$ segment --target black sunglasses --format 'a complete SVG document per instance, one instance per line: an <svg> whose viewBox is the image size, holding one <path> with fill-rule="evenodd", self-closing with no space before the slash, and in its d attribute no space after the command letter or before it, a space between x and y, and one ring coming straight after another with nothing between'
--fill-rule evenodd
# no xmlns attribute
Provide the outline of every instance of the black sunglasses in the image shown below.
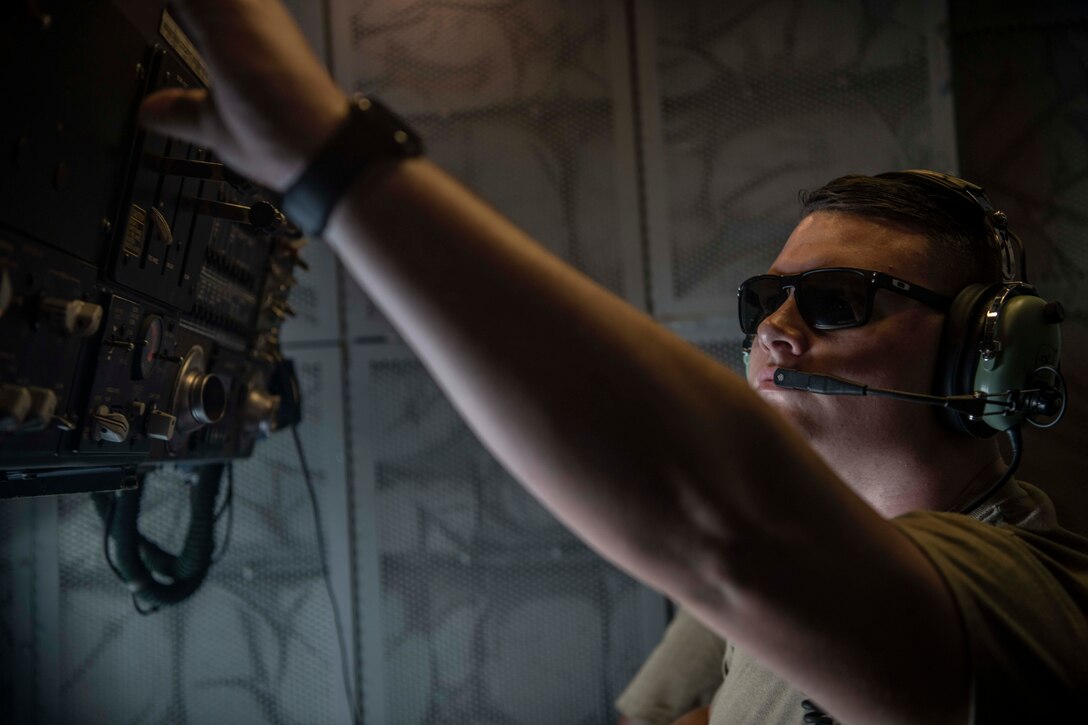
<svg viewBox="0 0 1088 725"><path fill-rule="evenodd" d="M741 328L745 335L754 335L762 321L772 314L788 299L789 290L793 290L796 304L802 318L811 328L818 330L833 330L862 326L869 321L877 289L884 289L912 298L942 312L949 310L951 298L878 271L849 268L820 268L793 275L780 275L768 274L755 276L743 282L738 289L738 309Z"/></svg>

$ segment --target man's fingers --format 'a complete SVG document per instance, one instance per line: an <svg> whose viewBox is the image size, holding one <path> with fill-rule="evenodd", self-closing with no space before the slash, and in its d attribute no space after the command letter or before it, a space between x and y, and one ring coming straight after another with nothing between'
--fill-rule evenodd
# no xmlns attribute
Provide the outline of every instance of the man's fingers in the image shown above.
<svg viewBox="0 0 1088 725"><path fill-rule="evenodd" d="M202 21L207 22L211 17L208 13L213 13L217 10L215 6L220 0L213 3L203 2L199 0L169 0L168 9L187 35L196 45L199 49L203 42L204 28Z"/></svg>
<svg viewBox="0 0 1088 725"><path fill-rule="evenodd" d="M156 92L144 99L139 110L139 122L149 130L204 146L214 147L219 126L215 117L215 110L207 91L203 89L186 90L177 88L171 88Z"/></svg>

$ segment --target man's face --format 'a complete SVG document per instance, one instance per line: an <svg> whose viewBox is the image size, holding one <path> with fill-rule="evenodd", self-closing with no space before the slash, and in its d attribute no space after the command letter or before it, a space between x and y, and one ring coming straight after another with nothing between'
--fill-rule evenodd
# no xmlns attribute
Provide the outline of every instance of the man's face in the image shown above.
<svg viewBox="0 0 1088 725"><path fill-rule="evenodd" d="M909 434L917 425L937 425L931 410L886 400L826 396L776 388L771 377L776 367L840 376L872 386L919 392L930 392L944 315L917 301L882 289L876 293L870 322L860 327L826 331L812 330L800 316L792 293L785 303L761 323L752 344L748 381L757 392L815 443L841 441L845 443ZM842 213L817 212L800 221L769 271L776 274L793 274L818 268L849 267L880 271L937 291L925 237L895 226Z"/></svg>

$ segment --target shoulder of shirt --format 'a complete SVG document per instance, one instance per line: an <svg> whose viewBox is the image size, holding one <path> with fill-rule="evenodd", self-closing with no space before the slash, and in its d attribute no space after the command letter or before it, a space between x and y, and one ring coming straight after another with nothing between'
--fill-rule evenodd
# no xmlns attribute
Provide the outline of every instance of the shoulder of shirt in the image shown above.
<svg viewBox="0 0 1088 725"><path fill-rule="evenodd" d="M1060 526L1052 501L1042 490L1028 483L1014 480L1005 485L990 502L968 514L917 510L892 519L894 524L917 541L914 533L934 535L948 543L958 541L962 544L987 541L992 545L1007 546L1013 543L1032 558L1043 558L1051 564L1056 560L1078 572L1086 590L1088 590L1088 538Z"/></svg>

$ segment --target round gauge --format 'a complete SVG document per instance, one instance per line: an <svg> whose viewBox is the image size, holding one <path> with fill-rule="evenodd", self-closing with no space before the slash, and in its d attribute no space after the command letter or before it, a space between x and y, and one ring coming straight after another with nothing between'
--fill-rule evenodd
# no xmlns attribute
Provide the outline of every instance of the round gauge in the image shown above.
<svg viewBox="0 0 1088 725"><path fill-rule="evenodd" d="M149 315L143 322L141 328L141 334L136 346L136 359L133 373L136 379L146 379L154 369L161 346L163 337L163 319L157 315Z"/></svg>

